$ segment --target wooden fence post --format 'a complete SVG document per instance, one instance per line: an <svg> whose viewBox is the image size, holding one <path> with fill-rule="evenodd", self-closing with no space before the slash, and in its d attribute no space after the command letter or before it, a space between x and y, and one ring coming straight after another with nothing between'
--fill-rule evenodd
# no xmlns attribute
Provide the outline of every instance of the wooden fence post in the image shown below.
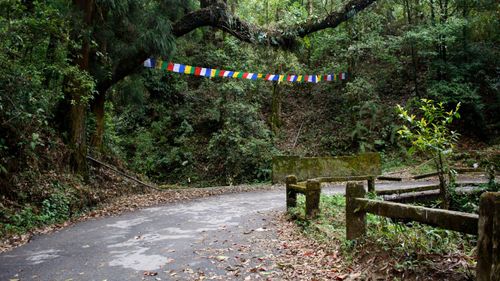
<svg viewBox="0 0 500 281"><path fill-rule="evenodd" d="M297 178L295 175L291 175L286 177L286 202L287 210L290 208L296 207L297 196L297 192L291 188L290 187L291 184L297 184Z"/></svg>
<svg viewBox="0 0 500 281"><path fill-rule="evenodd" d="M500 280L500 215L500 193L486 192L481 195L479 210L478 235L477 254L476 277L476 281L493 281Z"/></svg>
<svg viewBox="0 0 500 281"><path fill-rule="evenodd" d="M495 182L495 166L492 164L488 164L486 167L487 179L488 177L489 184L494 184Z"/></svg>
<svg viewBox="0 0 500 281"><path fill-rule="evenodd" d="M306 216L309 218L315 217L320 212L319 208L321 189L321 183L317 180L311 179L313 180L307 180L306 187L305 195L306 199Z"/></svg>
<svg viewBox="0 0 500 281"><path fill-rule="evenodd" d="M494 200L495 207L494 212L493 225L492 238L493 236L492 247L492 267L490 276L490 280L500 280L500 192L496 192Z"/></svg>
<svg viewBox="0 0 500 281"><path fill-rule="evenodd" d="M355 209L358 207L355 201L356 198L363 198L366 193L362 183L348 182L346 189L346 239L351 240L356 239L366 234L366 212Z"/></svg>
<svg viewBox="0 0 500 281"><path fill-rule="evenodd" d="M368 192L375 192L375 177L371 177L367 182L368 182Z"/></svg>

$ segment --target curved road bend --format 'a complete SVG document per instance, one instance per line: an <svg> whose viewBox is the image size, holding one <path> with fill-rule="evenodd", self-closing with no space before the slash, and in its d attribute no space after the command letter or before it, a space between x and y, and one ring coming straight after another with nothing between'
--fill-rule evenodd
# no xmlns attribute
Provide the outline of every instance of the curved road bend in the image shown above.
<svg viewBox="0 0 500 281"><path fill-rule="evenodd" d="M265 257L272 255L276 250L266 246L264 241L278 242L273 228L272 211L282 211L286 208L284 191L259 191L202 198L182 203L168 204L127 213L114 217L109 217L83 222L51 234L34 237L30 243L0 255L0 280L124 280L193 280L197 278L216 279L243 279L245 272L240 272L243 263L247 267L265 265ZM343 193L344 186L336 186L323 189L326 194ZM377 188L382 189L401 187L401 182L390 184L377 184ZM233 274L231 278L219 278L227 274Z"/></svg>

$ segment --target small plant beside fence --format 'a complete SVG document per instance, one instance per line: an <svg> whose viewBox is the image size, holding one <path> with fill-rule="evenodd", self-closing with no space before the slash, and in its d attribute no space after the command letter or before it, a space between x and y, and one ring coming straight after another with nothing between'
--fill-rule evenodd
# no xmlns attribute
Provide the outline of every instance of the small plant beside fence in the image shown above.
<svg viewBox="0 0 500 281"><path fill-rule="evenodd" d="M366 213L369 213L390 218L411 220L430 225L469 234L478 235L478 239L477 252L478 260L476 268L477 281L496 281L500 280L500 193L496 192L486 192L481 196L480 203L479 215L468 213L422 207L384 201L367 199L365 197L366 192L362 184L358 183L348 183L346 190L346 239L351 240L364 236L366 233Z"/></svg>

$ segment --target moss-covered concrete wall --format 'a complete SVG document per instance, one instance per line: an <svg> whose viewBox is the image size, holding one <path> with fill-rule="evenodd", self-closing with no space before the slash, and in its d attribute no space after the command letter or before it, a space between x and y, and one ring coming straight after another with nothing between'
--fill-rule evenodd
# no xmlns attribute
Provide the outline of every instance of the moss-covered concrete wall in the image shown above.
<svg viewBox="0 0 500 281"><path fill-rule="evenodd" d="M347 176L356 176L377 175L381 175L381 166L380 155L377 153L366 153L353 156L323 157L310 157L288 156L278 156L273 158L273 172L272 179L273 183L285 182L285 177L292 174L296 175L299 181L320 177Z"/></svg>

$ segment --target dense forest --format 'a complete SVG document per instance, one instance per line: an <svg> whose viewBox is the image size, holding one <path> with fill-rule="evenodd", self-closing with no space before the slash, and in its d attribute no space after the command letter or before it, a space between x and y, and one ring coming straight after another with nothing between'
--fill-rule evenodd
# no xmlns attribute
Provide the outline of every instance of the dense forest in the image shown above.
<svg viewBox="0 0 500 281"><path fill-rule="evenodd" d="M3 206L29 213L51 213L52 208L76 212L99 201L103 182L92 170L87 156L103 160L153 183L201 186L229 185L269 181L272 157L276 155L344 155L367 151L381 152L384 163L412 161L397 133L402 123L397 115L396 104L413 111L418 100L425 98L441 102L450 111L460 102L460 117L452 128L460 133L459 147L475 149L498 145L500 125L500 11L498 1L490 0L306 0L188 0L124 0L65 1L61 0L5 0L0 2L0 160L0 194ZM142 67L148 57L189 65L256 73L307 74L349 73L348 80L298 83L198 77ZM15 216L9 211L1 211L0 221L13 222Z"/></svg>

